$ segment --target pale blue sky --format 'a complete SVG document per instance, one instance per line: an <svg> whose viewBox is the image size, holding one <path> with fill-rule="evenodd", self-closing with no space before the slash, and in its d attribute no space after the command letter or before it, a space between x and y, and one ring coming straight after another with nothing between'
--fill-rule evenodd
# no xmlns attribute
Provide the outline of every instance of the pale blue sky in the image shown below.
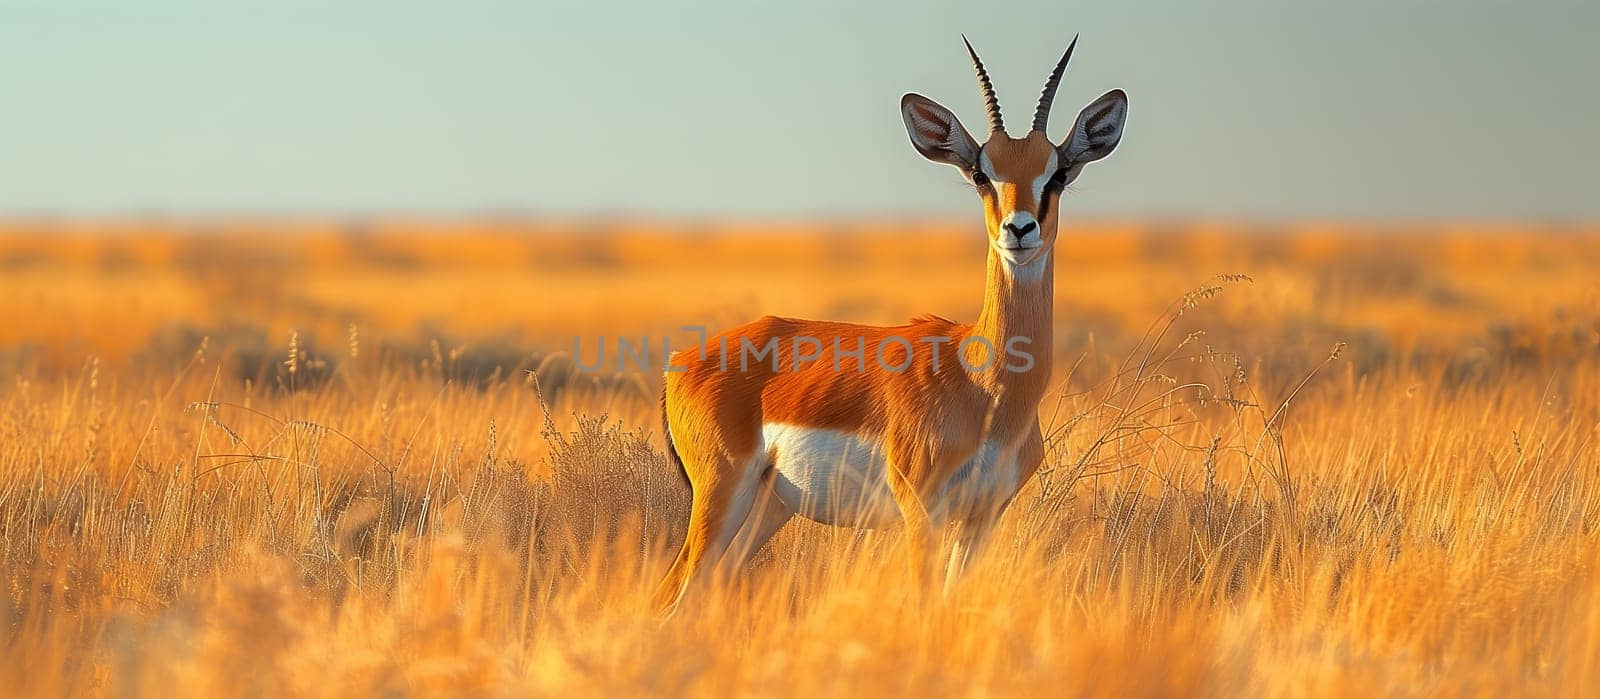
<svg viewBox="0 0 1600 699"><path fill-rule="evenodd" d="M614 3L117 1L0 0L0 215L477 213L814 215L976 214L976 207L952 170L924 162L908 144L896 105L902 92L919 91L949 106L980 133L983 110L958 36L965 31L985 58L1014 127L1026 124L1043 77L1075 31L1083 34L1052 119L1057 137L1082 105L1113 86L1130 93L1130 116L1120 150L1081 177L1068 207L1091 216L1600 218L1600 3L1580 0L1270 2L781 2Z"/></svg>

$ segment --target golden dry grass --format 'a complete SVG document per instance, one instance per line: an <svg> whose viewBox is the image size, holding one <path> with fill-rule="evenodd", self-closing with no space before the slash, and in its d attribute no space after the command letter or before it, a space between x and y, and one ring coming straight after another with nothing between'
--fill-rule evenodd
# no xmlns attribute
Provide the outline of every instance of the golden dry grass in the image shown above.
<svg viewBox="0 0 1600 699"><path fill-rule="evenodd" d="M899 535L792 523L733 585L703 591L682 614L661 622L645 603L681 534L687 493L660 453L653 377L555 372L574 335L690 338L680 324L726 325L765 312L885 323L926 311L970 319L978 303L983 242L964 225L937 224L883 231L869 224L589 228L492 222L261 223L220 221L203 225L14 223L0 228L0 659L0 684L16 695L631 694L1213 694L1590 694L1600 683L1600 231L1517 228L1168 225L1101 223L1066 232L1060 245L1057 362L1063 389L1045 408L1052 436L1045 473L1020 496L992 550L950 595L907 587L894 560ZM1248 273L1255 281L1205 288L1216 273ZM524 371L544 366L540 392Z"/></svg>

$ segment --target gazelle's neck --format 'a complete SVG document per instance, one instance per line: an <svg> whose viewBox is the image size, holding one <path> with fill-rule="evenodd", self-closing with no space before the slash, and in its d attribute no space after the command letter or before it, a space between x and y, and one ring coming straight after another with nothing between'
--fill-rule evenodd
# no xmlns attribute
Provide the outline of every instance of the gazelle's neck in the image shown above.
<svg viewBox="0 0 1600 699"><path fill-rule="evenodd" d="M986 339L995 349L997 356L983 369L974 373L979 380L1005 403L1026 404L1028 410L1035 409L1047 388L1050 377L1053 340L1053 288L1054 270L1053 251L1047 250L1028 263L1020 265L1004 260L991 248L988 252L988 268L982 309L971 333ZM1031 361L1007 352L1009 347L1013 353L1025 353L1031 357ZM970 361L973 367L981 366L980 362Z"/></svg>

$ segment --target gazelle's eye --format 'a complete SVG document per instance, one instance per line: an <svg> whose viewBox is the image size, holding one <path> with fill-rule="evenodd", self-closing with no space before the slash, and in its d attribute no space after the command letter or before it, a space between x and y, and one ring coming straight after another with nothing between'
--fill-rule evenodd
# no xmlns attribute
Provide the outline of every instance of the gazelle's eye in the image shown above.
<svg viewBox="0 0 1600 699"><path fill-rule="evenodd" d="M971 180L974 185L981 187L987 185L990 181L987 175L980 171L975 170L971 174Z"/></svg>
<svg viewBox="0 0 1600 699"><path fill-rule="evenodd" d="M1064 186L1067 174L1067 168L1061 168L1056 171L1047 183L1046 188L1058 188Z"/></svg>

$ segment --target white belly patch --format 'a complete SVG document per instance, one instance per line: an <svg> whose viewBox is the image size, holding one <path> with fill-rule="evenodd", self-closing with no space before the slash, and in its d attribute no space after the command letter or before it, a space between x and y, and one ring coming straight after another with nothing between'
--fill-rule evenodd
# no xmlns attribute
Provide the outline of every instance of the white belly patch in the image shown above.
<svg viewBox="0 0 1600 699"><path fill-rule="evenodd" d="M791 510L810 519L833 525L867 528L885 526L898 520L899 512L885 479L885 461L880 441L844 431L797 426L780 423L767 423L762 428L765 445L777 472L774 484L779 499Z"/></svg>
<svg viewBox="0 0 1600 699"><path fill-rule="evenodd" d="M778 497L791 511L813 520L839 526L870 528L887 526L900 520L900 513L886 480L886 461L881 440L851 432L767 422L762 429L764 446L777 472L773 483ZM928 505L931 518L937 523L965 517L978 508L999 504L1010 498L1020 485L1014 449L987 442L961 467Z"/></svg>

